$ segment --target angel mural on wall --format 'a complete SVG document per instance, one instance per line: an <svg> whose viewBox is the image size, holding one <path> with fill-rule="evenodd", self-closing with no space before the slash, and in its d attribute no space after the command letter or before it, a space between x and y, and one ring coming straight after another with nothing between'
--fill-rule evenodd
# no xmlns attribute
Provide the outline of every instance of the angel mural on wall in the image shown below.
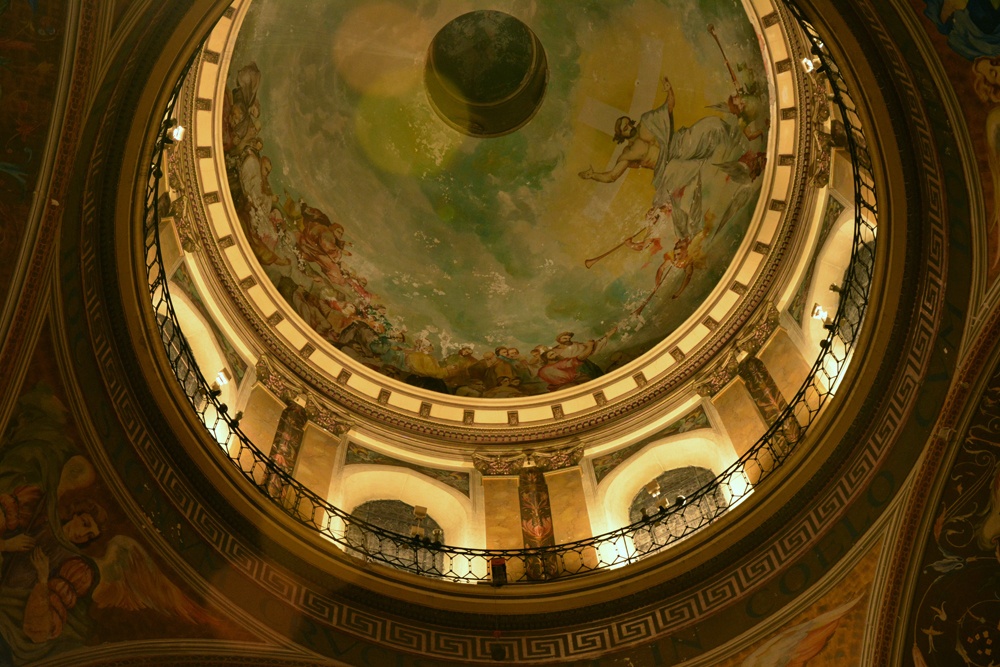
<svg viewBox="0 0 1000 667"><path fill-rule="evenodd" d="M843 619L860 601L858 597L824 614L786 630L767 642L743 661L741 667L806 667L812 659L819 655L827 645L840 625Z"/></svg>
<svg viewBox="0 0 1000 667"><path fill-rule="evenodd" d="M993 241L993 245L990 250L992 256L991 269L995 268L1000 261L1000 205L997 198L1000 193L1000 55L990 57L982 56L973 60L974 89L981 102L989 106L985 124L989 165L993 180L994 201L993 206L993 214L989 222L989 228Z"/></svg>
<svg viewBox="0 0 1000 667"><path fill-rule="evenodd" d="M88 459L76 453L74 443L67 433L65 408L47 387L40 384L23 396L0 448L0 665L28 665L55 653L93 643L96 611L116 609L150 615L150 620L169 619L196 626L222 628L221 623L171 582L140 543L125 534L107 535L112 523L96 471Z"/></svg>
<svg viewBox="0 0 1000 667"><path fill-rule="evenodd" d="M622 247L656 254L666 245L670 247L657 270L653 289L634 312L641 315L674 267L680 270L681 282L670 298L677 299L690 283L695 270L706 266L706 254L702 247L760 192L758 182L766 164L766 155L760 149L765 141L769 120L759 83L754 80L741 82L725 54L714 27L710 24L707 29L719 47L735 90L725 101L709 107L723 116L707 115L686 127L676 127L674 111L676 100L675 90L667 76L661 77L665 100L661 105L642 114L638 121L623 115L615 122L613 140L623 147L614 165L606 171L595 171L591 166L579 173L580 178L605 183L615 182L634 169L647 169L653 172L654 197L643 228L603 254L585 261L587 269ZM723 176L729 187L727 206L716 226L717 215L703 199L703 182L710 169Z"/></svg>

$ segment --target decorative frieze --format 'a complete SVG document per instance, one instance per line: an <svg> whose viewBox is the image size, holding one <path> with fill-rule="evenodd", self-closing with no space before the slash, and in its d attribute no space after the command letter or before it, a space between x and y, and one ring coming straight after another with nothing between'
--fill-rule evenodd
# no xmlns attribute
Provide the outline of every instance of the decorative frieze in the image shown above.
<svg viewBox="0 0 1000 667"><path fill-rule="evenodd" d="M487 476L506 476L518 474L529 460L540 470L547 472L568 468L577 465L583 456L583 443L576 441L567 446L535 450L529 449L501 452L474 452L473 457L473 464L480 473Z"/></svg>
<svg viewBox="0 0 1000 667"><path fill-rule="evenodd" d="M381 465L406 468L420 473L445 484L457 490L466 496L470 496L470 475L466 472L433 468L405 461L373 450L352 441L348 443L345 465L367 464L374 465Z"/></svg>
<svg viewBox="0 0 1000 667"><path fill-rule="evenodd" d="M702 407L698 407L654 434L635 443L605 455L593 458L592 463L598 484L616 468L626 460L651 443L679 433L711 427L706 413Z"/></svg>

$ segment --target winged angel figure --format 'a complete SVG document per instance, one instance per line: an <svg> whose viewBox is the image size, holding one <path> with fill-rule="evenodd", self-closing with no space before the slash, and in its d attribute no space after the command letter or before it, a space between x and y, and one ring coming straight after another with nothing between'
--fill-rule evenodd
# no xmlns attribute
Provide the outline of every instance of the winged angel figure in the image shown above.
<svg viewBox="0 0 1000 667"><path fill-rule="evenodd" d="M116 608L131 612L144 612L215 631L222 628L221 622L195 602L165 576L142 545L122 533L108 538L109 515L101 504L98 476L92 464L67 445L63 407L49 392L33 392L22 398L19 415L0 447L0 665L33 664L51 654L87 644L94 634L95 610Z"/></svg>
<svg viewBox="0 0 1000 667"><path fill-rule="evenodd" d="M100 575L99 581L93 592L92 599L99 608L115 607L130 611L151 610L166 616L181 619L195 625L214 625L217 621L166 578L142 546L135 540L124 535L115 535L109 542L107 550L102 557L95 559Z"/></svg>
<svg viewBox="0 0 1000 667"><path fill-rule="evenodd" d="M740 667L803 667L823 650L835 632L842 620L860 601L860 596L853 600L813 619L793 627L767 642L745 660Z"/></svg>

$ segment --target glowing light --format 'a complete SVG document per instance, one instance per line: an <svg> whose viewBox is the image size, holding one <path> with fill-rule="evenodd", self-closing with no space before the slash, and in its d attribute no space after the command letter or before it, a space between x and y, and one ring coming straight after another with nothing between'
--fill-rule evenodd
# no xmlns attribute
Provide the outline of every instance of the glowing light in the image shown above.
<svg viewBox="0 0 1000 667"><path fill-rule="evenodd" d="M226 385L232 378L232 377L227 369L224 368L219 370L215 380L220 387Z"/></svg>
<svg viewBox="0 0 1000 667"><path fill-rule="evenodd" d="M806 57L801 60L802 64L806 72L807 73L812 73L815 69L815 64L811 58Z"/></svg>

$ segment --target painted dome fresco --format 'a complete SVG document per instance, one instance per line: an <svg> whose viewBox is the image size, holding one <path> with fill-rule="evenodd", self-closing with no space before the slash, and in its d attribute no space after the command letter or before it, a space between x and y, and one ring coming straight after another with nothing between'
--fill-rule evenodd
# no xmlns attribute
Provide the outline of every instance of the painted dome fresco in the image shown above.
<svg viewBox="0 0 1000 667"><path fill-rule="evenodd" d="M768 169L771 93L757 32L739 0L667 0L543 2L515 0L490 4L488 11L459 0L395 3L255 0L245 15L228 66L221 135L229 189L243 232L267 278L295 313L324 340L360 365L410 385L465 397L512 398L542 394L585 383L641 357L696 314L746 247Z"/></svg>

